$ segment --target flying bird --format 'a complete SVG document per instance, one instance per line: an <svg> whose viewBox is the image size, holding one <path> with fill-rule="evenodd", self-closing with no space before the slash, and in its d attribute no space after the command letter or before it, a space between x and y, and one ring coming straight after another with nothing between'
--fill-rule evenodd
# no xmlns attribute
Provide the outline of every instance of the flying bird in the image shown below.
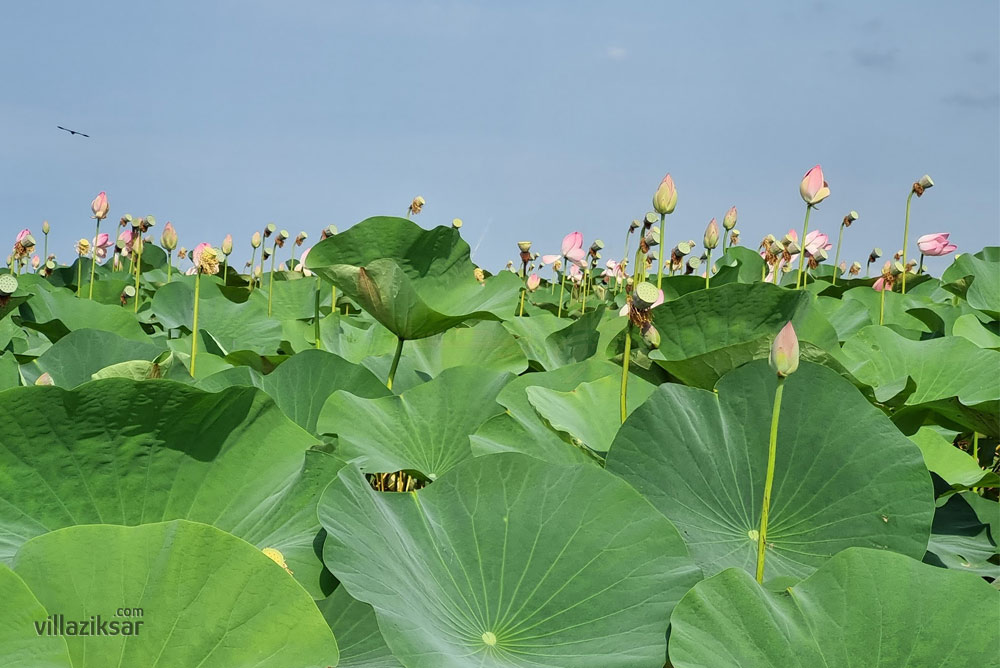
<svg viewBox="0 0 1000 668"><path fill-rule="evenodd" d="M57 126L58 129L68 132L72 135L78 135L89 138L89 135L73 130L61 126Z"/></svg>

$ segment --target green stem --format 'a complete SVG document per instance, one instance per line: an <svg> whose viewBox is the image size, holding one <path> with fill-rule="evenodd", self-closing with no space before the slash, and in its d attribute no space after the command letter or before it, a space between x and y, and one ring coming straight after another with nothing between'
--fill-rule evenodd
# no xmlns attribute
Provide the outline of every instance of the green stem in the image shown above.
<svg viewBox="0 0 1000 668"><path fill-rule="evenodd" d="M520 299L519 314L518 312L519 317L523 316L523 313L525 297L526 289L522 287Z"/></svg>
<svg viewBox="0 0 1000 668"><path fill-rule="evenodd" d="M583 289L582 302L581 315L585 313L589 284L589 271L584 272L583 285Z"/></svg>
<svg viewBox="0 0 1000 668"><path fill-rule="evenodd" d="M169 283L171 279L172 265L172 250L168 252L168 260L167 281L165 282Z"/></svg>
<svg viewBox="0 0 1000 668"><path fill-rule="evenodd" d="M763 266L762 264L762 269L761 282L765 282L766 280L768 263L765 259Z"/></svg>
<svg viewBox="0 0 1000 668"><path fill-rule="evenodd" d="M880 291L880 304L879 321L879 325L882 325L884 321L884 316L885 294L886 290L883 286L883 290Z"/></svg>
<svg viewBox="0 0 1000 668"><path fill-rule="evenodd" d="M197 270L196 274L193 318L192 339L192 345L190 371L191 376L195 377L195 369L197 348L198 330L199 299L200 293L200 280L201 272Z"/></svg>
<svg viewBox="0 0 1000 668"><path fill-rule="evenodd" d="M397 336L397 344L389 372L387 383L387 388L391 390L395 374L398 366L402 351L404 342L403 338Z"/></svg>
<svg viewBox="0 0 1000 668"><path fill-rule="evenodd" d="M78 270L77 287L76 294L78 298L81 296L82 278L82 261L83 257L81 256L78 261Z"/></svg>
<svg viewBox="0 0 1000 668"><path fill-rule="evenodd" d="M139 291L141 271L141 257L144 243L141 237L141 232L139 237L136 241L138 242L137 259L135 269L135 286L134 311L136 314L138 310L138 304L140 300L140 295Z"/></svg>
<svg viewBox="0 0 1000 668"><path fill-rule="evenodd" d="M276 240L272 249L271 260L271 265L269 275L268 304L267 314L270 318L272 311L272 299L273 289L274 267L275 258L276 254L277 242Z"/></svg>
<svg viewBox="0 0 1000 668"><path fill-rule="evenodd" d="M92 262L90 279L89 294L88 298L92 300L93 298L93 289L95 273L97 244L99 233L100 219L96 219L97 221L95 232L94 244L92 251Z"/></svg>
<svg viewBox="0 0 1000 668"><path fill-rule="evenodd" d="M254 290L255 279L254 275L255 271L255 264L256 250L255 246L252 250L249 277L250 287L249 285L249 290L252 294L253 288Z"/></svg>
<svg viewBox="0 0 1000 668"><path fill-rule="evenodd" d="M630 361L631 345L631 338L633 325L630 318L626 330L626 338L623 359L623 368L620 395L620 414L621 422L624 423L627 416L627 384Z"/></svg>
<svg viewBox="0 0 1000 668"><path fill-rule="evenodd" d="M705 284L706 290L710 289L710 280L712 265L712 249L705 249L707 250Z"/></svg>
<svg viewBox="0 0 1000 668"><path fill-rule="evenodd" d="M901 293L905 295L906 289L906 273L907 252L908 232L910 212L910 206L914 191L911 189L906 201L903 248L902 264L904 268L902 278Z"/></svg>
<svg viewBox="0 0 1000 668"><path fill-rule="evenodd" d="M923 271L924 252L920 254L920 260L916 271L917 275L920 275Z"/></svg>
<svg viewBox="0 0 1000 668"><path fill-rule="evenodd" d="M48 233L44 233L43 260L43 267L45 262L47 262L48 258L47 247L48 237Z"/></svg>
<svg viewBox="0 0 1000 668"><path fill-rule="evenodd" d="M331 308L330 312L332 313L336 311L337 289L335 285L333 285L331 291Z"/></svg>
<svg viewBox="0 0 1000 668"><path fill-rule="evenodd" d="M805 241L808 231L809 218L811 213L812 205L807 205L807 211L805 217L802 236L799 241L799 265L796 283L796 289L798 289L802 283L805 252Z"/></svg>
<svg viewBox="0 0 1000 668"><path fill-rule="evenodd" d="M979 460L979 435L977 431L973 431L973 448L972 455L977 467L981 467ZM971 492L978 494L980 493L980 489L977 487L973 487Z"/></svg>
<svg viewBox="0 0 1000 668"><path fill-rule="evenodd" d="M223 285L225 285L227 280L228 264L228 256L225 256L223 262Z"/></svg>
<svg viewBox="0 0 1000 668"><path fill-rule="evenodd" d="M315 346L317 350L322 348L321 340L320 323L321 282L321 279L317 276L314 304L314 326Z"/></svg>
<svg viewBox="0 0 1000 668"><path fill-rule="evenodd" d="M836 283L839 271L839 260L840 254L843 235L845 226L841 223L840 230L838 240L837 248L834 265L833 280L833 285L836 285Z"/></svg>
<svg viewBox="0 0 1000 668"><path fill-rule="evenodd" d="M768 457L760 524L758 535L758 550L756 570L756 579L758 583L762 583L764 574L765 558L766 536L776 457L776 447L780 408L785 378L780 376L777 380L777 388L775 393L770 432Z"/></svg>
<svg viewBox="0 0 1000 668"><path fill-rule="evenodd" d="M561 313L563 304L563 300L565 284L565 271L561 272L560 286L560 290L558 306L557 313L557 317L561 317Z"/></svg>
<svg viewBox="0 0 1000 668"><path fill-rule="evenodd" d="M657 271L657 288L661 289L662 287L663 265L662 256L664 248L665 226L665 214L661 214L660 218L659 251L657 261L658 266Z"/></svg>

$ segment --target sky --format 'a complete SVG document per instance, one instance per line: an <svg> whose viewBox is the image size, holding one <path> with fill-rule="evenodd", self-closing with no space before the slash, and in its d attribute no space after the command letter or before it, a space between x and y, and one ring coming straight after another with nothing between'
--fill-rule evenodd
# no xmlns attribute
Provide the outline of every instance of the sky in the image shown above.
<svg viewBox="0 0 1000 668"><path fill-rule="evenodd" d="M606 242L605 259L621 256L627 224L652 209L651 198L664 173L671 172L679 192L677 210L668 218L667 243L701 238L708 221L736 205L742 244L755 248L763 236L801 228L804 209L797 185L810 166L822 164L832 195L813 213L810 225L834 237L843 216L853 208L861 217L846 233L842 259L864 261L873 245L890 253L901 247L905 200L912 183L927 172L937 185L912 205L910 249L921 234L949 231L960 252L1000 243L1000 4L994 0L843 2L567 2L208 0L8 3L0 49L0 200L5 203L0 239L11 245L18 230L29 227L40 242L43 219L52 225L50 250L68 263L76 239L93 236L90 201L107 190L113 221L126 213L156 216L159 227L172 220L185 247L234 235L236 267L249 258L251 233L269 222L316 240L325 224L343 229L372 215L402 215L416 194L428 202L416 221L428 229L460 217L476 263L495 271L517 255L516 241L531 240L539 253L557 253L562 236L574 230ZM57 124L87 133L90 139L59 132ZM951 260L927 262L936 274Z"/></svg>

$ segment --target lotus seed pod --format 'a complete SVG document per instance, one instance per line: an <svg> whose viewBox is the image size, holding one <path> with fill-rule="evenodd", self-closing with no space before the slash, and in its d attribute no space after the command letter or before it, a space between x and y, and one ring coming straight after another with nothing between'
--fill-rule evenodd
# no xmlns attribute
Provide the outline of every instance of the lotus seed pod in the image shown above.
<svg viewBox="0 0 1000 668"><path fill-rule="evenodd" d="M700 266L702 259L696 256L690 256L687 261L687 265L691 271L697 270Z"/></svg>
<svg viewBox="0 0 1000 668"><path fill-rule="evenodd" d="M279 237L283 240L287 240L290 236L288 231L286 229L282 229L279 233Z"/></svg>
<svg viewBox="0 0 1000 668"><path fill-rule="evenodd" d="M142 220L144 221L143 226L144 231L151 227L155 226L156 220L154 216L148 215Z"/></svg>
<svg viewBox="0 0 1000 668"><path fill-rule="evenodd" d="M262 258L263 260L267 260L271 256L271 252L265 247L262 251Z"/></svg>
<svg viewBox="0 0 1000 668"><path fill-rule="evenodd" d="M8 296L14 293L18 287L18 279L12 274L0 274L0 295Z"/></svg>
<svg viewBox="0 0 1000 668"><path fill-rule="evenodd" d="M604 242L599 239L593 242L590 248L591 253L596 253L604 248Z"/></svg>
<svg viewBox="0 0 1000 668"><path fill-rule="evenodd" d="M43 234L49 234L50 230L50 226L48 222L49 221L43 221L42 228Z"/></svg>
<svg viewBox="0 0 1000 668"><path fill-rule="evenodd" d="M779 377L786 377L797 370L799 363L799 343L792 323L789 321L780 331L775 338L770 349L769 362L771 367Z"/></svg>
<svg viewBox="0 0 1000 668"><path fill-rule="evenodd" d="M531 247L532 243L531 241L520 241L516 243L518 247L521 252L529 252Z"/></svg>
<svg viewBox="0 0 1000 668"><path fill-rule="evenodd" d="M918 183L921 188L925 190L929 188L933 187L934 183L929 175L925 174L919 179Z"/></svg>
<svg viewBox="0 0 1000 668"><path fill-rule="evenodd" d="M262 240L260 232L254 232L251 238L251 244L254 249L259 248L262 242Z"/></svg>
<svg viewBox="0 0 1000 668"><path fill-rule="evenodd" d="M296 246L301 246L302 244L308 237L307 233L304 231L300 231L295 240Z"/></svg>
<svg viewBox="0 0 1000 668"><path fill-rule="evenodd" d="M321 236L321 240L328 238L337 234L337 230L336 226L331 224L322 229Z"/></svg>
<svg viewBox="0 0 1000 668"><path fill-rule="evenodd" d="M897 260L889 263L889 272L894 276L901 275L904 271L904 267L901 262Z"/></svg>
<svg viewBox="0 0 1000 668"><path fill-rule="evenodd" d="M704 236L704 245L706 249L713 249L718 246L720 231L715 218L712 218L706 229Z"/></svg>
<svg viewBox="0 0 1000 668"><path fill-rule="evenodd" d="M693 242L684 242L682 241L675 246L676 254L681 257L688 255L691 251L694 245Z"/></svg>
<svg viewBox="0 0 1000 668"><path fill-rule="evenodd" d="M648 212L644 218L644 225L647 227L651 226L657 222L659 218L656 213L652 212Z"/></svg>
<svg viewBox="0 0 1000 668"><path fill-rule="evenodd" d="M730 245L736 245L739 243L740 231L737 229L733 229L730 234Z"/></svg>
<svg viewBox="0 0 1000 668"><path fill-rule="evenodd" d="M818 249L812 254L812 258L818 263L824 262L828 259L828 255L825 249Z"/></svg>
<svg viewBox="0 0 1000 668"><path fill-rule="evenodd" d="M869 263L873 263L881 257L883 252L881 248L875 247L871 252L869 258Z"/></svg>
<svg viewBox="0 0 1000 668"><path fill-rule="evenodd" d="M728 231L733 230L736 224L737 220L737 210L735 206L732 206L727 212L724 217L723 222L723 228Z"/></svg>
<svg viewBox="0 0 1000 668"><path fill-rule="evenodd" d="M646 245L651 247L658 245L659 241L659 227L653 226L645 233L644 238Z"/></svg>
<svg viewBox="0 0 1000 668"><path fill-rule="evenodd" d="M849 271L850 275L854 276L860 274L861 266L860 262L854 261L851 265Z"/></svg>
<svg viewBox="0 0 1000 668"><path fill-rule="evenodd" d="M676 207L677 199L677 192L671 175L668 173L661 182L653 198L653 205L656 212L661 215L666 215L672 213Z"/></svg>
<svg viewBox="0 0 1000 668"><path fill-rule="evenodd" d="M850 227L852 223L858 220L859 215L856 211L852 210L845 217L842 224L846 227Z"/></svg>
<svg viewBox="0 0 1000 668"><path fill-rule="evenodd" d="M635 219L633 219L629 225L630 229L630 231L633 231L639 228L641 224L639 220Z"/></svg>
<svg viewBox="0 0 1000 668"><path fill-rule="evenodd" d="M778 242L774 242L770 244L769 250L770 254L776 256L781 255L784 251L784 247L777 243Z"/></svg>
<svg viewBox="0 0 1000 668"><path fill-rule="evenodd" d="M460 229L462 227L463 223L462 219L458 218L454 218L452 221L452 227L456 229Z"/></svg>
<svg viewBox="0 0 1000 668"><path fill-rule="evenodd" d="M270 223L265 226L264 233L264 238L268 238L277 231L276 224Z"/></svg>
<svg viewBox="0 0 1000 668"><path fill-rule="evenodd" d="M122 292L122 297L125 299L129 299L134 297L136 293L134 285L126 285Z"/></svg>
<svg viewBox="0 0 1000 668"><path fill-rule="evenodd" d="M637 310L642 311L649 310L659 297L659 290L654 283L644 281L635 286L632 296L633 304Z"/></svg>
<svg viewBox="0 0 1000 668"><path fill-rule="evenodd" d="M650 323L646 323L641 330L643 341L652 349L657 349L661 342L661 338L657 329Z"/></svg>

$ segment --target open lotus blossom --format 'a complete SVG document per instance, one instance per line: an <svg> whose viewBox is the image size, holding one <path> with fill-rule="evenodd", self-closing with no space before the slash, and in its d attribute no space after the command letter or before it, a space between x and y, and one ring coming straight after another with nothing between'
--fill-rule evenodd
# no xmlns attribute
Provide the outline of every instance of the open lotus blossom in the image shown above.
<svg viewBox="0 0 1000 668"><path fill-rule="evenodd" d="M800 194L802 198L808 205L813 206L817 204L830 195L830 190L824 178L824 174L820 165L814 165L804 176L800 184Z"/></svg>
<svg viewBox="0 0 1000 668"><path fill-rule="evenodd" d="M98 259L104 259L107 254L107 249L113 246L110 237L107 233L100 233L96 238L91 241L92 246L95 248L96 255Z"/></svg>
<svg viewBox="0 0 1000 668"><path fill-rule="evenodd" d="M118 236L118 240L122 245L122 253L129 256L132 252L134 237L132 227L126 227Z"/></svg>
<svg viewBox="0 0 1000 668"><path fill-rule="evenodd" d="M211 275L219 274L219 264L218 251L208 243L204 242L197 245L192 252L192 260L197 270L201 273Z"/></svg>
<svg viewBox="0 0 1000 668"><path fill-rule="evenodd" d="M77 241L75 245L75 249L78 255L83 256L89 255L91 246L91 242L85 239L86 238L82 238Z"/></svg>
<svg viewBox="0 0 1000 668"><path fill-rule="evenodd" d="M922 254L929 256L940 256L948 254L956 250L957 246L949 242L949 233L934 233L922 236L918 240L918 246Z"/></svg>
<svg viewBox="0 0 1000 668"><path fill-rule="evenodd" d="M606 268L602 274L602 278L615 278L618 280L624 280L625 274L624 264L612 259L606 260Z"/></svg>
<svg viewBox="0 0 1000 668"><path fill-rule="evenodd" d="M544 255L540 258L544 264L549 264L554 262L561 257L565 257L573 262L578 264L583 262L587 252L583 248L583 236L581 232L577 231L564 236L561 246L561 253L556 255Z"/></svg>
<svg viewBox="0 0 1000 668"><path fill-rule="evenodd" d="M526 287L528 291L533 292L539 287L541 280L540 276L537 274L531 274L526 281Z"/></svg>
<svg viewBox="0 0 1000 668"><path fill-rule="evenodd" d="M583 273L579 264L574 263L569 266L569 276L572 281L579 283L583 277Z"/></svg>

